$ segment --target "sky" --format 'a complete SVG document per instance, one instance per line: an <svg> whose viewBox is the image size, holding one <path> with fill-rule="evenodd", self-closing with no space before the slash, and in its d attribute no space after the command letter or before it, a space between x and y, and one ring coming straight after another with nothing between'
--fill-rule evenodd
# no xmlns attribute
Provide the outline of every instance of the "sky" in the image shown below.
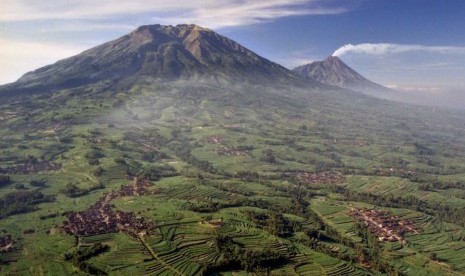
<svg viewBox="0 0 465 276"><path fill-rule="evenodd" d="M153 0L0 0L0 84L12 82L27 72L79 53L86 49L117 38L131 31L140 25L193 23L209 28L235 40L255 52L289 68L336 55L361 74L376 82L405 92L436 95L450 93L465 100L465 66L465 1L461 0L252 0L173 0L169 1Z"/></svg>

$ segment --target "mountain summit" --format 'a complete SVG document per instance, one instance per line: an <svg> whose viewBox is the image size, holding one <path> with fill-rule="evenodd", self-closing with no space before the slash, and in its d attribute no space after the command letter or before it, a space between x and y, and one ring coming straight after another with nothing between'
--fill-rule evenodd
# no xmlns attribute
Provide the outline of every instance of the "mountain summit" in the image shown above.
<svg viewBox="0 0 465 276"><path fill-rule="evenodd" d="M335 56L330 56L324 60L311 63L294 68L293 71L300 76L306 78L316 80L322 83L358 91L375 96L382 96L387 93L394 92L388 88L375 83L367 79L347 65L342 60Z"/></svg>
<svg viewBox="0 0 465 276"><path fill-rule="evenodd" d="M183 25L174 26L154 25L141 26L127 35L83 52L77 55L57 62L28 73L23 76L15 83L8 85L9 89L32 90L57 89L66 88L95 83L103 80L118 81L132 81L142 77L150 77L164 80L183 79L212 79L229 82L237 81L246 82L258 82L266 80L299 79L291 71L256 54L232 40L218 34L211 30L194 25Z"/></svg>

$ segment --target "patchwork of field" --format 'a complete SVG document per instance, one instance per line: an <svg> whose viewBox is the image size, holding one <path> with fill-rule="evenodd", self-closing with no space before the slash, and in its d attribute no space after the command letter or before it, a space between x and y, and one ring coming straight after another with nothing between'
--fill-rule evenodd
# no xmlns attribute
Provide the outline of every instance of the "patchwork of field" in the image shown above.
<svg viewBox="0 0 465 276"><path fill-rule="evenodd" d="M465 275L465 214L465 151L461 135L442 135L452 130L461 133L457 125L461 118L440 113L424 122L403 123L411 114L400 108L374 104L360 111L360 104L348 103L342 110L337 100L314 95L306 102L292 101L279 94L262 98L263 92L239 93L237 97L229 98L216 88L139 85L126 94L115 91L88 91L77 98L76 91L64 90L53 95L33 95L31 99L0 104L0 114L15 114L2 117L0 132L0 275L79 275L94 274L129 275ZM363 221L356 219L350 212L354 209L375 210L400 222L410 222L419 232L396 233L403 239L393 242L385 241ZM442 116L448 118L450 125L444 125Z"/></svg>

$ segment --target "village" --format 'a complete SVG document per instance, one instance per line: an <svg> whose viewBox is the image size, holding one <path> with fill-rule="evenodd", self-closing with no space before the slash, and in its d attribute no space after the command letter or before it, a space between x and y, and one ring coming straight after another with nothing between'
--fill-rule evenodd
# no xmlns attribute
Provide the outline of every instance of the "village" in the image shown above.
<svg viewBox="0 0 465 276"><path fill-rule="evenodd" d="M136 238L139 233L153 229L155 223L146 221L141 217L137 217L134 213L130 212L115 211L111 208L110 204L113 199L122 196L136 196L145 194L148 192L147 188L151 182L134 177L132 184L122 186L118 191L114 191L106 194L102 197L94 204L84 211L78 212L72 212L67 215L67 221L64 221L62 228L65 233L78 236L87 236L100 234L113 233L121 231Z"/></svg>
<svg viewBox="0 0 465 276"><path fill-rule="evenodd" d="M128 185L121 186L119 190L117 191L112 193L113 198L121 196L138 196L143 195L148 193L148 187L151 185L150 181L136 177L128 177L128 179L133 181L133 183Z"/></svg>
<svg viewBox="0 0 465 276"><path fill-rule="evenodd" d="M296 178L301 182L307 184L334 184L343 182L345 179L344 175L340 173L334 172L326 172L314 173L304 172L300 172L296 174Z"/></svg>
<svg viewBox="0 0 465 276"><path fill-rule="evenodd" d="M389 214L385 211L377 209L355 208L351 208L349 214L357 220L364 223L372 234L378 237L379 241L386 242L394 242L401 241L402 243L406 243L405 236L406 233L411 233L418 234L419 230L412 221L408 220L401 220L396 216Z"/></svg>

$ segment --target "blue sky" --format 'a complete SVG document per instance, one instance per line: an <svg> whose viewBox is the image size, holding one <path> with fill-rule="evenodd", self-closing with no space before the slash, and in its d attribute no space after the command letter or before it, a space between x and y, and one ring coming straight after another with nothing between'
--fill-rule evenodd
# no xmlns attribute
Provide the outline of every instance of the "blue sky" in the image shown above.
<svg viewBox="0 0 465 276"><path fill-rule="evenodd" d="M334 53L359 72L378 83L409 92L437 94L446 91L460 91L465 85L465 2L460 0L270 0L266 1L250 0L173 0L169 1L151 0L49 0L45 1L27 0L0 0L0 83L12 82L26 72L51 63L125 34L140 25L160 23L165 24L193 23L210 28L237 41L262 56L290 67L325 58Z"/></svg>

